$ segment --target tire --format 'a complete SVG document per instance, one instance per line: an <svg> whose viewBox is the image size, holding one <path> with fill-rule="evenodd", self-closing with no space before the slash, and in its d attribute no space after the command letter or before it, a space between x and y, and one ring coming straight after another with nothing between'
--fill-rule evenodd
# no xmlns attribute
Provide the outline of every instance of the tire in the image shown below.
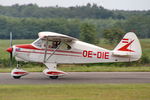
<svg viewBox="0 0 150 100"><path fill-rule="evenodd" d="M49 76L49 78L54 79L58 79L58 76Z"/></svg>
<svg viewBox="0 0 150 100"><path fill-rule="evenodd" d="M20 79L22 77L20 76L13 76L14 79Z"/></svg>

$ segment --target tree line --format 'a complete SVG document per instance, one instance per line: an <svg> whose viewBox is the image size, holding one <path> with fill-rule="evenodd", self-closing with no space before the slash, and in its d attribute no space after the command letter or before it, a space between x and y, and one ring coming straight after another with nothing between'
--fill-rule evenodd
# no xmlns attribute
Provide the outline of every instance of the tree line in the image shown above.
<svg viewBox="0 0 150 100"><path fill-rule="evenodd" d="M97 4L91 4L89 3L85 6L79 6L64 8L66 7L57 7L59 6L53 7L39 7L35 4L21 5L16 4L11 6L0 6L0 14L6 16L18 17L22 17L26 18L27 17L44 18L82 18L80 19L88 18L92 18L96 19L100 18L105 19L109 18L124 19L124 16L122 16L118 13L119 14L116 14L112 11L104 8L104 7L96 5Z"/></svg>
<svg viewBox="0 0 150 100"><path fill-rule="evenodd" d="M87 23L93 25L96 29L96 33L97 37L102 38L104 37L105 30L113 29L114 28L123 30L125 32L133 31L141 38L150 38L150 17L148 16L139 16L141 17L135 16L130 18L126 20L110 19L73 19L55 18L16 18L12 17L0 16L0 39L9 39L9 33L12 32L13 34L13 38L16 39L33 39L37 38L37 33L43 31L49 31L56 32L72 36L78 38L80 37L80 29L82 25L82 24Z"/></svg>
<svg viewBox="0 0 150 100"><path fill-rule="evenodd" d="M67 7L69 8L62 7L58 7L57 5L54 7L39 7L38 5L34 4L20 5L16 4L11 6L0 6L0 15L15 17L21 17L25 18L29 17L40 18L75 18L86 19L84 18L93 19L106 19L110 18L117 19L126 19L132 16L136 16L143 15L145 16L150 15L150 10L148 11L133 11L115 10L111 10L107 9L102 6L98 6L97 4L93 4L87 3L87 5L83 6Z"/></svg>
<svg viewBox="0 0 150 100"><path fill-rule="evenodd" d="M105 32L107 32L107 30L118 30L116 29L121 30L124 32L135 31L137 35L141 38L150 38L150 11L133 11L113 10L109 10L95 4L88 4L84 6L67 7L69 8L55 6L57 7L39 7L35 4L21 5L16 4L11 6L0 6L0 39L8 39L9 37L9 33L13 31L13 38L18 39L30 39L37 38L37 33L41 31L51 31L60 33L72 36L78 38L83 37L79 35L83 34L83 32L81 32L81 26L85 23L93 25L96 31L96 37L101 38L105 37Z"/></svg>

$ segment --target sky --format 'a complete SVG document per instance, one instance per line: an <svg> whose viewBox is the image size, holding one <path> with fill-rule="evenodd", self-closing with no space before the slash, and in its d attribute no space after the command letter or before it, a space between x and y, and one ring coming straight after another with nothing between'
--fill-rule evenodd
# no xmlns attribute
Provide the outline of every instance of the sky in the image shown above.
<svg viewBox="0 0 150 100"><path fill-rule="evenodd" d="M58 5L60 7L67 7L79 5L86 5L88 3L95 3L95 4L103 6L104 8L111 9L116 10L114 9L125 10L150 10L150 0L0 0L0 5L9 6L14 4L18 4L17 3L21 5L24 4L29 4L31 3L36 4L41 7L55 6Z"/></svg>

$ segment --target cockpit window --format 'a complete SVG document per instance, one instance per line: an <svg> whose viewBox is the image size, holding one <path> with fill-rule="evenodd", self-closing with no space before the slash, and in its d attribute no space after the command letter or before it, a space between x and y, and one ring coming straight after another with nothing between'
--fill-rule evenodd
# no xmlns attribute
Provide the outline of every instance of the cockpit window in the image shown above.
<svg viewBox="0 0 150 100"><path fill-rule="evenodd" d="M67 43L59 41L48 41L47 49L48 48L49 49L56 49L60 44L60 48L59 46L58 50L70 50L71 49L71 45L70 47ZM45 49L46 48L46 44L47 44L45 40L39 39L37 40L33 43L36 47L43 49Z"/></svg>
<svg viewBox="0 0 150 100"><path fill-rule="evenodd" d="M36 40L33 44L37 47L40 48L42 47L42 42L44 42L40 39Z"/></svg>

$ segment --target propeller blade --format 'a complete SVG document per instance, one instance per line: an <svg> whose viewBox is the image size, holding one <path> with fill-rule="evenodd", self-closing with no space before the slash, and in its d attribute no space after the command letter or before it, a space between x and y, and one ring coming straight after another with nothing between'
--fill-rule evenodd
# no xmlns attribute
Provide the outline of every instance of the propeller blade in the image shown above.
<svg viewBox="0 0 150 100"><path fill-rule="evenodd" d="M12 48L12 50L10 53L10 68L12 66L12 62L13 56L12 51L13 51L12 44L12 32L10 32L10 48Z"/></svg>
<svg viewBox="0 0 150 100"><path fill-rule="evenodd" d="M12 32L10 32L10 48L12 48Z"/></svg>
<svg viewBox="0 0 150 100"><path fill-rule="evenodd" d="M10 68L12 65L12 53L10 53Z"/></svg>

